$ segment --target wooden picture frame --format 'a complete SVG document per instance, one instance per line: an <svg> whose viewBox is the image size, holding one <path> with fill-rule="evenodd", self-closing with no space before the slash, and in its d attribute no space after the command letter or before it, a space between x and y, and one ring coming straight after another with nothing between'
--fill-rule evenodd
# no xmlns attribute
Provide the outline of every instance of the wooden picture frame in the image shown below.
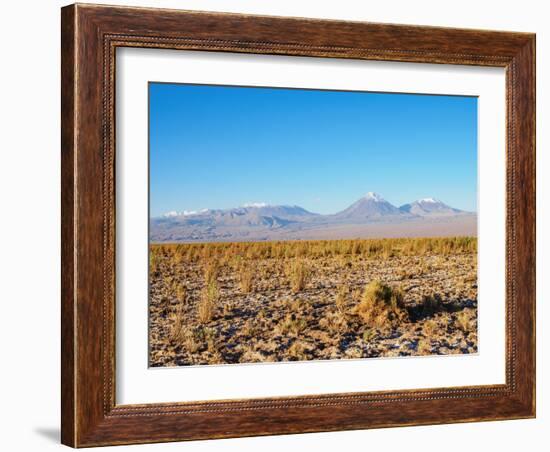
<svg viewBox="0 0 550 452"><path fill-rule="evenodd" d="M535 417L535 34L229 14L74 4L62 9L62 364L62 443L77 447L340 430L526 418ZM120 406L115 403L115 154L114 115L115 49L119 47L138 47L339 58L502 67L506 68L506 197L506 384L500 385L307 396Z"/></svg>

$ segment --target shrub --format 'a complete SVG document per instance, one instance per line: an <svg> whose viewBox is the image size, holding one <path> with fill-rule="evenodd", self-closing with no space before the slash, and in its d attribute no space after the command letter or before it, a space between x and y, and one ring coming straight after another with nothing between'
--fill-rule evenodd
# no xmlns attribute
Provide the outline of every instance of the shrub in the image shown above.
<svg viewBox="0 0 550 452"><path fill-rule="evenodd" d="M259 331L257 326L253 320L249 318L244 324L241 331L246 336L250 337L254 337Z"/></svg>
<svg viewBox="0 0 550 452"><path fill-rule="evenodd" d="M302 332L307 326L307 322L303 319L299 318L294 314L290 314L278 325L278 329L280 333L285 335L290 333L296 335Z"/></svg>
<svg viewBox="0 0 550 452"><path fill-rule="evenodd" d="M213 279L202 291L198 306L198 319L200 323L207 323L211 321L214 315L216 306L219 298L219 290L217 282Z"/></svg>
<svg viewBox="0 0 550 452"><path fill-rule="evenodd" d="M355 312L366 326L380 328L392 328L397 326L408 319L408 315L403 303L403 297L402 292L382 283L376 280L368 284L364 290L360 301L355 308Z"/></svg>
<svg viewBox="0 0 550 452"><path fill-rule="evenodd" d="M363 341L368 342L369 342L373 341L376 337L376 332L374 329L368 328L363 331L363 336L362 334Z"/></svg>
<svg viewBox="0 0 550 452"><path fill-rule="evenodd" d="M420 339L417 344L417 350L418 354L423 355L431 354L432 350L431 341L426 339Z"/></svg>
<svg viewBox="0 0 550 452"><path fill-rule="evenodd" d="M433 320L427 320L426 322L425 320L422 330L423 334L427 337L431 337L435 332L437 329L437 323Z"/></svg>
<svg viewBox="0 0 550 452"><path fill-rule="evenodd" d="M267 313L265 309L266 308L261 308L258 312L256 317L259 321L263 321L267 319Z"/></svg>
<svg viewBox="0 0 550 452"><path fill-rule="evenodd" d="M349 327L348 323L344 315L339 312L328 312L319 322L320 327L333 333L343 333L348 331Z"/></svg>
<svg viewBox="0 0 550 452"><path fill-rule="evenodd" d="M208 287L212 282L216 282L219 275L219 262L215 259L210 259L205 263L204 270L205 282Z"/></svg>
<svg viewBox="0 0 550 452"><path fill-rule="evenodd" d="M382 253L382 258L386 260L389 259L395 255L392 244L394 242L389 241L385 241Z"/></svg>
<svg viewBox="0 0 550 452"><path fill-rule="evenodd" d="M204 339L206 342L208 350L212 351L213 352L217 351L216 340L215 342L216 336L216 330L213 328L204 327L203 329L204 335Z"/></svg>
<svg viewBox="0 0 550 452"><path fill-rule="evenodd" d="M457 315L456 320L456 324L461 330L465 332L469 332L473 330L473 327L472 322L469 315L467 311L462 311Z"/></svg>
<svg viewBox="0 0 550 452"><path fill-rule="evenodd" d="M251 293L253 286L253 272L251 267L247 265L243 265L240 269L239 276L239 280L240 288L243 293Z"/></svg>
<svg viewBox="0 0 550 452"><path fill-rule="evenodd" d="M285 302L285 308L291 312L301 316L307 315L311 310L311 304L307 301L301 298L297 298L295 299L287 299Z"/></svg>
<svg viewBox="0 0 550 452"><path fill-rule="evenodd" d="M184 346L187 351L191 353L195 353L201 349L202 344L196 340L192 330L182 329L176 341L180 345Z"/></svg>
<svg viewBox="0 0 550 452"><path fill-rule="evenodd" d="M297 360L298 361L303 360L307 360L308 358L307 351L306 347L300 342L296 341L292 343L292 344L288 349L288 355L291 361Z"/></svg>
<svg viewBox="0 0 550 452"><path fill-rule="evenodd" d="M191 329L183 330L180 341L189 353L195 353L201 350L215 350L215 330L212 328L207 328L200 325Z"/></svg>
<svg viewBox="0 0 550 452"><path fill-rule="evenodd" d="M341 314L345 314L346 310L346 300L348 293L347 287L341 286L338 291L335 300L335 304L337 309Z"/></svg>
<svg viewBox="0 0 550 452"><path fill-rule="evenodd" d="M291 290L295 293L299 292L305 288L308 281L311 273L309 268L303 260L296 260L289 265L288 271L290 279L291 286Z"/></svg>
<svg viewBox="0 0 550 452"><path fill-rule="evenodd" d="M172 342L180 342L183 338L185 334L184 324L185 318L184 308L183 304L178 304L176 308L175 312L170 313L168 317L171 322L169 338Z"/></svg>
<svg viewBox="0 0 550 452"><path fill-rule="evenodd" d="M181 254L180 250L176 248L172 252L171 259L170 257L171 263L175 266L177 266L182 263L183 259L183 255Z"/></svg>
<svg viewBox="0 0 550 452"><path fill-rule="evenodd" d="M416 272L413 270L409 268L402 268L404 269L400 269L397 273L400 280L413 279L417 276Z"/></svg>
<svg viewBox="0 0 550 452"><path fill-rule="evenodd" d="M235 308L235 304L232 300L228 300L224 303L223 308L223 312L224 316L228 316L232 313Z"/></svg>
<svg viewBox="0 0 550 452"><path fill-rule="evenodd" d="M431 316L442 309L442 297L438 294L424 295L422 299L421 309L421 313L422 317L426 317Z"/></svg>
<svg viewBox="0 0 550 452"><path fill-rule="evenodd" d="M241 363L258 363L267 361L263 354L258 351L256 351L252 349L248 349L240 356L239 361Z"/></svg>
<svg viewBox="0 0 550 452"><path fill-rule="evenodd" d="M158 254L155 250L151 249L150 252L150 273L152 274L156 274L159 268L160 263L160 259Z"/></svg>
<svg viewBox="0 0 550 452"><path fill-rule="evenodd" d="M179 304L182 305L186 305L188 300L187 297L187 291L185 285L181 284L176 284L175 289L175 297Z"/></svg>
<svg viewBox="0 0 550 452"><path fill-rule="evenodd" d="M353 359L358 359L363 357L363 350L360 348L355 346L349 348L345 350L345 354L346 358Z"/></svg>

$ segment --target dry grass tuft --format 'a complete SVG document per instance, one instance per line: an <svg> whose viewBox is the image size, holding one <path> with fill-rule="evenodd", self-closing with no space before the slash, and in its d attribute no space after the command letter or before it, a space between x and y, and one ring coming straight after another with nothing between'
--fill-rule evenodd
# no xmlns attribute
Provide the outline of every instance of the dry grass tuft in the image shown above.
<svg viewBox="0 0 550 452"><path fill-rule="evenodd" d="M218 276L219 278L220 266L218 260L214 259L207 259L204 265L204 270L205 282L207 286L213 282L217 282Z"/></svg>
<svg viewBox="0 0 550 452"><path fill-rule="evenodd" d="M436 321L432 320L428 320L426 321L425 321L423 326L422 329L423 335L427 337L432 337L435 332L437 331L438 327L438 325Z"/></svg>
<svg viewBox="0 0 550 452"><path fill-rule="evenodd" d="M290 334L297 335L306 329L307 323L305 319L297 317L296 314L288 314L283 321L278 324L277 328L280 333L284 335Z"/></svg>
<svg viewBox="0 0 550 452"><path fill-rule="evenodd" d="M466 311L461 311L457 316L456 320L456 324L462 331L466 332L470 332L474 330L473 322L472 321L468 312Z"/></svg>
<svg viewBox="0 0 550 452"><path fill-rule="evenodd" d="M424 355L431 354L432 352L432 348L431 341L427 339L421 339L420 341L419 339L417 346L417 350L419 354Z"/></svg>
<svg viewBox="0 0 550 452"><path fill-rule="evenodd" d="M198 319L201 324L209 323L213 318L217 305L219 297L219 290L217 282L215 280L211 280L206 287L202 290L197 310Z"/></svg>
<svg viewBox="0 0 550 452"><path fill-rule="evenodd" d="M248 349L241 356L239 360L239 362L244 363L258 363L265 362L266 360L264 356L260 352L253 350Z"/></svg>
<svg viewBox="0 0 550 452"><path fill-rule="evenodd" d="M199 351L203 347L203 343L198 340L196 335L191 331L185 331L183 335L182 345L191 353L195 353Z"/></svg>
<svg viewBox="0 0 550 452"><path fill-rule="evenodd" d="M357 347L351 347L345 350L345 355L347 358L354 359L359 359L363 357L363 352L361 348Z"/></svg>
<svg viewBox="0 0 550 452"><path fill-rule="evenodd" d="M185 320L184 305L181 303L177 305L175 312L170 313L168 318L170 322L170 328L169 339L173 342L180 342L185 334Z"/></svg>
<svg viewBox="0 0 550 452"><path fill-rule="evenodd" d="M347 321L344 315L339 312L328 312L319 322L320 327L333 333L344 333L349 330L349 326Z"/></svg>
<svg viewBox="0 0 550 452"><path fill-rule="evenodd" d="M182 344L189 352L194 353L200 350L207 350L214 351L216 350L215 343L215 329L199 325L193 329L185 331Z"/></svg>
<svg viewBox="0 0 550 452"><path fill-rule="evenodd" d="M184 256L180 253L180 249L178 248L177 248L173 250L171 257L171 263L176 267L180 265L183 261L184 260Z"/></svg>
<svg viewBox="0 0 550 452"><path fill-rule="evenodd" d="M372 341L376 338L377 334L376 335L376 330L371 328L366 328L368 329L365 329L362 335L362 337L363 341L367 342L371 342Z"/></svg>
<svg viewBox="0 0 550 452"><path fill-rule="evenodd" d="M338 290L335 300L335 304L337 309L339 313L344 314L346 313L347 306L346 302L349 291L348 290L345 286L341 286Z"/></svg>
<svg viewBox="0 0 550 452"><path fill-rule="evenodd" d="M252 319L248 319L244 324L242 329L241 330L244 335L251 338L255 336L258 332L258 328L256 324Z"/></svg>
<svg viewBox="0 0 550 452"><path fill-rule="evenodd" d="M408 320L408 315L403 303L403 296L401 291L390 286L386 285L379 281L375 280L365 287L361 300L355 308L355 314L359 316L363 323L368 326L378 328L390 328L395 327Z"/></svg>
<svg viewBox="0 0 550 452"><path fill-rule="evenodd" d="M307 359L307 350L305 346L300 342L296 341L292 343L292 344L288 349L288 353L290 360L296 360L298 361Z"/></svg>
<svg viewBox="0 0 550 452"><path fill-rule="evenodd" d="M232 313L235 308L235 303L231 300L227 300L223 305L223 313L226 317L232 314Z"/></svg>
<svg viewBox="0 0 550 452"><path fill-rule="evenodd" d="M151 249L149 258L150 260L150 273L153 275L157 273L159 268L160 263L160 259L161 260L159 256L158 249Z"/></svg>
<svg viewBox="0 0 550 452"><path fill-rule="evenodd" d="M186 305L188 302L187 291L186 286L180 283L175 285L175 297L179 305Z"/></svg>
<svg viewBox="0 0 550 452"><path fill-rule="evenodd" d="M253 288L253 271L251 266L247 265L241 265L239 272L239 285L242 293L246 294L252 292Z"/></svg>
<svg viewBox="0 0 550 452"><path fill-rule="evenodd" d="M436 313L442 309L442 299L439 294L433 293L435 294L427 295L423 296L422 300L421 311L421 316L426 317L432 316Z"/></svg>
<svg viewBox="0 0 550 452"><path fill-rule="evenodd" d="M293 262L289 264L287 271L289 275L290 280L291 288L294 293L297 293L301 291L306 287L307 283L310 278L311 274L311 270L307 265L305 261L300 259Z"/></svg>

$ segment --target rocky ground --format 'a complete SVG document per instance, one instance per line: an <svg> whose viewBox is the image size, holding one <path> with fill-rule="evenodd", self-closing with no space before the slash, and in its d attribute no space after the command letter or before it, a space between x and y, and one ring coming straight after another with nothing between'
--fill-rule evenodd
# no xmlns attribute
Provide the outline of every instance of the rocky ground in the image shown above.
<svg viewBox="0 0 550 452"><path fill-rule="evenodd" d="M178 259L168 256L159 259L151 273L150 304L150 365L154 367L217 364L405 356L439 354L477 353L477 268L476 253L433 254L368 258L361 256L307 257L253 259L243 266L243 259L229 259L223 262ZM375 325L364 322L357 310L366 286L373 281L378 281L402 292L405 317L396 323ZM296 287L295 267L297 261L302 269L301 287Z"/></svg>

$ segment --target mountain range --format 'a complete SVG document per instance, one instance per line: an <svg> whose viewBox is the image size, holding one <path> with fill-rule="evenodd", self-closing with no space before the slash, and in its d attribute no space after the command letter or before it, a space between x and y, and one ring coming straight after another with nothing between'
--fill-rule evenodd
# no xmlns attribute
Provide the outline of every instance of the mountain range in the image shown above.
<svg viewBox="0 0 550 452"><path fill-rule="evenodd" d="M310 212L300 206L278 205L268 205L264 203L248 204L240 207L228 209L206 209L199 211L170 212L150 220L150 241L155 242L179 242L265 240L320 239L375 237L466 235L476 235L477 214L456 209L434 198L425 198L397 207L393 205L377 193L370 192L339 213L324 215Z"/></svg>

